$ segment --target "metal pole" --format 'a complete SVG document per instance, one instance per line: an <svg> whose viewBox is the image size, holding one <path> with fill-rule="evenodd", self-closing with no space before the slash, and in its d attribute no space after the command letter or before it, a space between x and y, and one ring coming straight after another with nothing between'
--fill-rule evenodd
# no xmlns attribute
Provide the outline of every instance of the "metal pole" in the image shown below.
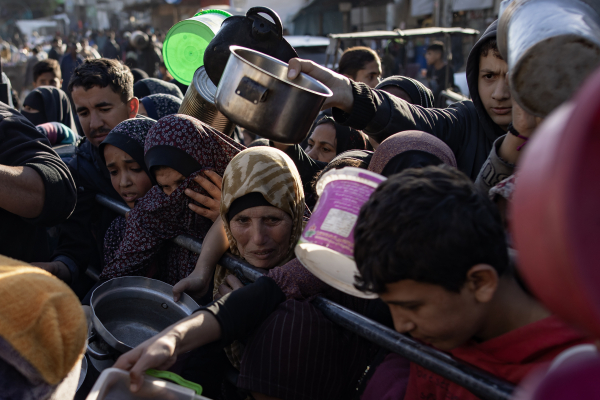
<svg viewBox="0 0 600 400"><path fill-rule="evenodd" d="M337 324L365 338L370 341L404 357L413 362L465 388L485 400L509 400L514 386L472 366L466 364L428 346L419 343L397 332L326 299L319 296L314 299L312 303L328 318ZM247 282L252 282L265 274L263 270L258 269L227 252L219 261L219 264L233 272L239 277L244 277ZM98 203L123 216L131 210L123 203L100 194L95 197ZM202 246L202 240L188 235L180 235L172 240L178 245L196 253L200 253Z"/></svg>
<svg viewBox="0 0 600 400"><path fill-rule="evenodd" d="M333 302L319 296L315 298L312 302L324 315L335 323L384 348L398 354L419 365L467 389L480 398L490 400L509 400L514 389L514 386L497 378L486 372L457 360L448 355L416 341Z"/></svg>
<svg viewBox="0 0 600 400"><path fill-rule="evenodd" d="M252 282L265 274L264 270L253 267L241 259L228 252L219 260L219 264L225 267L231 271L245 283ZM96 201L107 208L116 213L123 216L131 210L128 206L121 202L99 193L96 197ZM202 246L202 240L189 235L182 235L172 238L173 242L184 248L194 252L200 254Z"/></svg>

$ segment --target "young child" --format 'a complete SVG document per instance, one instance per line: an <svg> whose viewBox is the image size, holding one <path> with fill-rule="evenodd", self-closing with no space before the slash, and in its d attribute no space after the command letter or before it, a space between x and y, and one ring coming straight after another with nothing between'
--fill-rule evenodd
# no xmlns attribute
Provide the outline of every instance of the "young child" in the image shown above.
<svg viewBox="0 0 600 400"><path fill-rule="evenodd" d="M57 88L61 88L63 81L59 63L53 59L47 59L37 62L33 67L33 87L34 89L41 86L52 86Z"/></svg>
<svg viewBox="0 0 600 400"><path fill-rule="evenodd" d="M355 231L355 259L361 275L357 288L377 293L388 304L397 330L515 384L522 380L531 370L548 361L567 348L587 341L585 337L554 317L520 287L510 270L505 234L498 212L488 198L478 192L465 174L450 168L431 166L420 169L408 169L382 183L361 210ZM393 380L388 379L388 397L408 399L477 399L469 391L411 362L409 380L403 385L397 383L407 377L399 376ZM368 394L377 389L381 399L384 381L378 375L388 376L388 370L403 371L398 365L398 356L393 354L378 369L371 381L380 387L368 387L363 399L376 398Z"/></svg>
<svg viewBox="0 0 600 400"><path fill-rule="evenodd" d="M144 160L144 145L147 134L156 121L146 118L132 118L119 123L108 135L100 146L100 155L105 162L110 175L112 185L130 208L152 188L154 180L147 169ZM114 257L115 253L122 241L125 233L126 221L125 217L119 216L111 224L106 233L104 241L104 250L105 264Z"/></svg>

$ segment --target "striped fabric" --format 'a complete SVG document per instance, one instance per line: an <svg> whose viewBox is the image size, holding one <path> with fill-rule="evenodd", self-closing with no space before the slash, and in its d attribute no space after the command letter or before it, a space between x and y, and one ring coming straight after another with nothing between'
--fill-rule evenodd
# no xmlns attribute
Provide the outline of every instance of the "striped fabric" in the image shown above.
<svg viewBox="0 0 600 400"><path fill-rule="evenodd" d="M307 301L287 300L260 326L247 343L243 356L237 386L248 391L288 400L350 399L355 394L359 379L376 352L376 347L357 336L332 323Z"/></svg>

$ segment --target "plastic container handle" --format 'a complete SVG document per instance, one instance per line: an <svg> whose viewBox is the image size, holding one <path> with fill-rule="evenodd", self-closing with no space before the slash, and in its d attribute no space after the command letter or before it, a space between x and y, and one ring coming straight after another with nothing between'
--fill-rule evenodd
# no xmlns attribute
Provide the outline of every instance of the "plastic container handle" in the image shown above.
<svg viewBox="0 0 600 400"><path fill-rule="evenodd" d="M190 389L195 391L197 395L201 395L203 390L202 386L193 382L186 380L180 376L172 372L168 371L163 371L154 369L150 369L145 372L146 374L154 377L163 379L171 381L179 385Z"/></svg>
<svg viewBox="0 0 600 400"><path fill-rule="evenodd" d="M283 29L281 20L277 13L271 9L266 7L257 6L259 7L253 7L249 9L246 15L248 17L252 15L258 15L259 13L263 13L269 15L273 20L276 26L278 36L281 38L283 37Z"/></svg>

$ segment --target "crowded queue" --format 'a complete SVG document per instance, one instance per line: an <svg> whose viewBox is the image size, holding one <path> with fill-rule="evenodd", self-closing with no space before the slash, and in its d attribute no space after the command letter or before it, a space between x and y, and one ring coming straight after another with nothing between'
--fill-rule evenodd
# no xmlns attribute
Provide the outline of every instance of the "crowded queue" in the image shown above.
<svg viewBox="0 0 600 400"><path fill-rule="evenodd" d="M129 372L131 392L141 390L148 369L169 369L178 362L182 376L203 386L205 396L216 399L478 399L471 391L330 321L312 302L318 295L517 386L573 346L593 343L593 336L577 330L549 311L521 277L510 234L512 193L522 151L542 121L512 101L508 64L498 49L497 20L486 30L469 54L466 73L471 99L443 109L434 107L434 100L451 69L441 61L444 44L434 43L428 51L436 84L432 90L416 79L396 75L380 80L381 64L376 53L365 47L347 49L336 72L301 58L289 60L288 80L295 80L301 72L325 84L331 91L304 144L286 144L260 137L261 132L228 136L195 117L178 113L184 95L177 85L153 78L136 79L127 65L110 58L86 59L76 65L67 83L62 81L58 64L49 60L33 67L34 89L26 96L21 113L0 102L0 284L0 392L16 398L45 399L73 388L72 370L78 366L89 331L80 303L89 306L95 289L110 280L137 275L171 284L174 301L190 295L199 306L195 312L116 358L114 367ZM331 174L347 168L378 175L383 180L360 208L353 230L356 274L352 289L367 296L355 296L315 276L298 257L295 248L317 209ZM219 263L227 251L265 275L248 283ZM182 234L204 240L200 254L172 242ZM124 217L96 202L97 194L126 205L129 210ZM58 155L59 146L76 146L74 154Z"/></svg>

